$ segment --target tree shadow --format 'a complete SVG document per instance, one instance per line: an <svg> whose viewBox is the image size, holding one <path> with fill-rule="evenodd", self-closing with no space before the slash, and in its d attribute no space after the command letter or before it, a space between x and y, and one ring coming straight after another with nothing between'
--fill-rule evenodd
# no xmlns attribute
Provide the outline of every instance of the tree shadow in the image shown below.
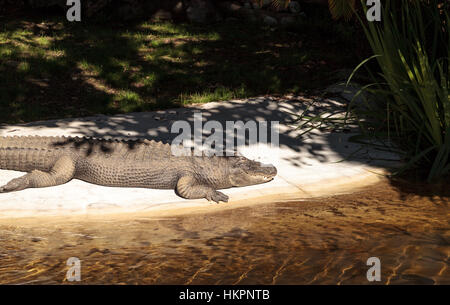
<svg viewBox="0 0 450 305"><path fill-rule="evenodd" d="M203 26L184 24L156 24L141 22L126 25L114 23L109 26L84 23L65 23L59 18L43 18L36 17L23 20L11 20L5 23L0 40L0 51L3 59L0 65L0 82L6 85L0 91L0 121L7 122L28 121L66 117L83 116L99 113L110 114L170 108L193 102L202 102L224 99L290 92L294 93L317 88L317 84L326 82L326 73L342 65L331 56L325 57L330 47L325 44L319 48L309 48L317 44L317 39L300 30L292 31L279 30L276 34L270 29L257 24L235 23L223 23L212 26Z"/></svg>
<svg viewBox="0 0 450 305"><path fill-rule="evenodd" d="M227 147L227 139L231 139L234 151L251 144L249 133L245 128L253 126L244 124L255 121L254 127L258 129L257 140L270 145L278 144L281 149L287 148L288 154L280 157L294 167L303 168L309 166L312 159L320 163L346 161L366 164L371 162L370 157L370 148L361 151L361 145L347 142L352 133L321 131L317 130L300 137L301 131L296 129L298 114L314 107L315 103L320 100L319 110L326 108L330 111L341 111L345 104L341 104L331 99L324 99L320 97L310 98L300 96L286 99L273 97L264 97L250 98L243 101L239 100L206 104L204 107L194 106L172 109L164 111L131 113L112 116L101 116L59 120L41 121L18 125L13 130L7 126L0 126L4 136L11 135L19 129L29 129L39 133L39 129L56 128L87 137L88 138L65 138L55 143L56 147L73 146L89 155L94 151L102 151L108 153L113 149L115 140L125 139L129 149L132 150L145 140L153 140L171 144L182 131L187 133L192 138L198 133L203 143L212 133L221 134L223 148ZM272 134L273 122L280 122L277 138L273 138ZM204 130L207 123L216 122L220 125L218 130L215 126L209 132ZM188 126L187 131L172 127L181 121ZM235 125L239 120L244 125L244 132L240 129L234 129ZM201 113L202 124L196 123L194 117ZM271 152L267 148L262 148L261 153L266 154ZM104 139L96 142L91 138Z"/></svg>
<svg viewBox="0 0 450 305"><path fill-rule="evenodd" d="M415 196L424 197L433 202L437 205L440 205L444 207L448 207L448 198L450 198L450 190L448 177L444 178L439 181L431 183L423 183L424 179L418 180L413 173L412 175L409 176L395 177L389 180L389 182L393 187L399 191L400 197L403 200L408 200L411 196Z"/></svg>

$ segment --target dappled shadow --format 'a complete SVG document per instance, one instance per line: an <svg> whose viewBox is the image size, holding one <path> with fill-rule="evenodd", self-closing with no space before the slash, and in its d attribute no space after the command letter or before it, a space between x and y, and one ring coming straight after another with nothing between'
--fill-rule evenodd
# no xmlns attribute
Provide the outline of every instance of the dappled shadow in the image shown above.
<svg viewBox="0 0 450 305"><path fill-rule="evenodd" d="M54 19L36 17L23 20L6 20L0 36L0 82L5 85L0 88L0 121L9 123L66 117L86 116L100 113L109 114L170 108L192 102L202 102L229 99L235 97L245 97L316 89L327 82L330 73L356 59L350 55L351 47L346 51L341 47L331 55L329 51L334 45L325 39L305 32L300 28L289 30L274 30L255 24L228 22L207 26L140 23L124 25L114 23L109 26L81 23L63 23L59 17Z"/></svg>
<svg viewBox="0 0 450 305"><path fill-rule="evenodd" d="M232 149L240 150L239 143L246 145L250 144L248 132L228 128L227 124L255 122L254 126L258 129L258 141L271 143L276 144L276 138L272 138L271 132L272 122L279 122L278 143L282 149L286 149L290 153L279 156L294 167L310 167L312 162L336 162L340 160L345 160L361 163L370 163L377 152L358 144L349 142L348 138L353 134L338 130L315 130L300 137L302 130L297 130L298 124L298 115L306 111L317 113L326 109L329 113L336 112L342 112L346 106L344 102L328 98L297 96L287 98L263 97L224 102L219 102L162 111L121 114L114 116L106 116L86 117L78 119L55 120L34 122L22 125L17 125L13 128L6 126L0 127L1 134L5 136L20 134L38 134L42 135L55 134L53 128L57 129L60 135L75 134L90 137L106 139L98 143L88 138L67 138L57 142L56 146L61 147L68 145L81 149L88 154L95 150L109 153L115 139L126 139L129 149L133 150L136 145L145 139L170 143L183 131L193 138L195 134L199 134L204 142L212 133L221 134L223 148L227 147L226 139L233 139ZM219 122L223 130L215 129L205 132L205 123ZM173 128L177 121L182 121L188 124L189 130ZM202 124L195 124L194 119L196 114L201 114ZM271 153L267 149L262 148L261 154ZM262 122L268 122L267 126L263 126ZM248 124L244 127L252 127Z"/></svg>

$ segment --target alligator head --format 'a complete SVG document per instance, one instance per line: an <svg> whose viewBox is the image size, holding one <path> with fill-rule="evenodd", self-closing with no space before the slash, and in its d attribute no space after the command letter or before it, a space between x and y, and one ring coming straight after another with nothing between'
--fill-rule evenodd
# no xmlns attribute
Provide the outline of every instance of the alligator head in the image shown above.
<svg viewBox="0 0 450 305"><path fill-rule="evenodd" d="M250 160L244 157L240 156L241 157L232 157L229 172L229 177L231 185L236 187L252 185L259 184L271 181L275 177L277 173L277 169L272 165L267 164L263 164L259 162Z"/></svg>

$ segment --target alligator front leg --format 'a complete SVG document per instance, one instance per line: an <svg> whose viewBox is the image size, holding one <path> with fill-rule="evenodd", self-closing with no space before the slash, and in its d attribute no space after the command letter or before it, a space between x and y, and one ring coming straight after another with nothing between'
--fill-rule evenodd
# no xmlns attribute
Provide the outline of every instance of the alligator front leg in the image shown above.
<svg viewBox="0 0 450 305"><path fill-rule="evenodd" d="M73 178L75 171L75 164L71 157L67 156L63 156L57 160L52 168L49 172L44 172L39 170L35 170L23 176L13 179L6 184L0 188L0 193L6 192L17 191L22 190L28 188L34 188L54 186L58 185L63 184L69 181Z"/></svg>
<svg viewBox="0 0 450 305"><path fill-rule="evenodd" d="M217 204L219 201L228 202L228 196L216 190L210 186L199 183L194 177L188 176L184 176L179 179L177 183L176 190L177 194L184 198L189 199L194 199L205 198L210 201L215 201Z"/></svg>

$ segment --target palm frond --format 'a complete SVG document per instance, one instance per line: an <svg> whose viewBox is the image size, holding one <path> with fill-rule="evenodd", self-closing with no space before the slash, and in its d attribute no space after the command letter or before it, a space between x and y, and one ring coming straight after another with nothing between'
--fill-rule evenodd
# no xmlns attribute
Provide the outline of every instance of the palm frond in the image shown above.
<svg viewBox="0 0 450 305"><path fill-rule="evenodd" d="M338 19L343 18L346 20L350 20L353 14L355 8L355 4L356 0L328 0L329 9L333 19Z"/></svg>

